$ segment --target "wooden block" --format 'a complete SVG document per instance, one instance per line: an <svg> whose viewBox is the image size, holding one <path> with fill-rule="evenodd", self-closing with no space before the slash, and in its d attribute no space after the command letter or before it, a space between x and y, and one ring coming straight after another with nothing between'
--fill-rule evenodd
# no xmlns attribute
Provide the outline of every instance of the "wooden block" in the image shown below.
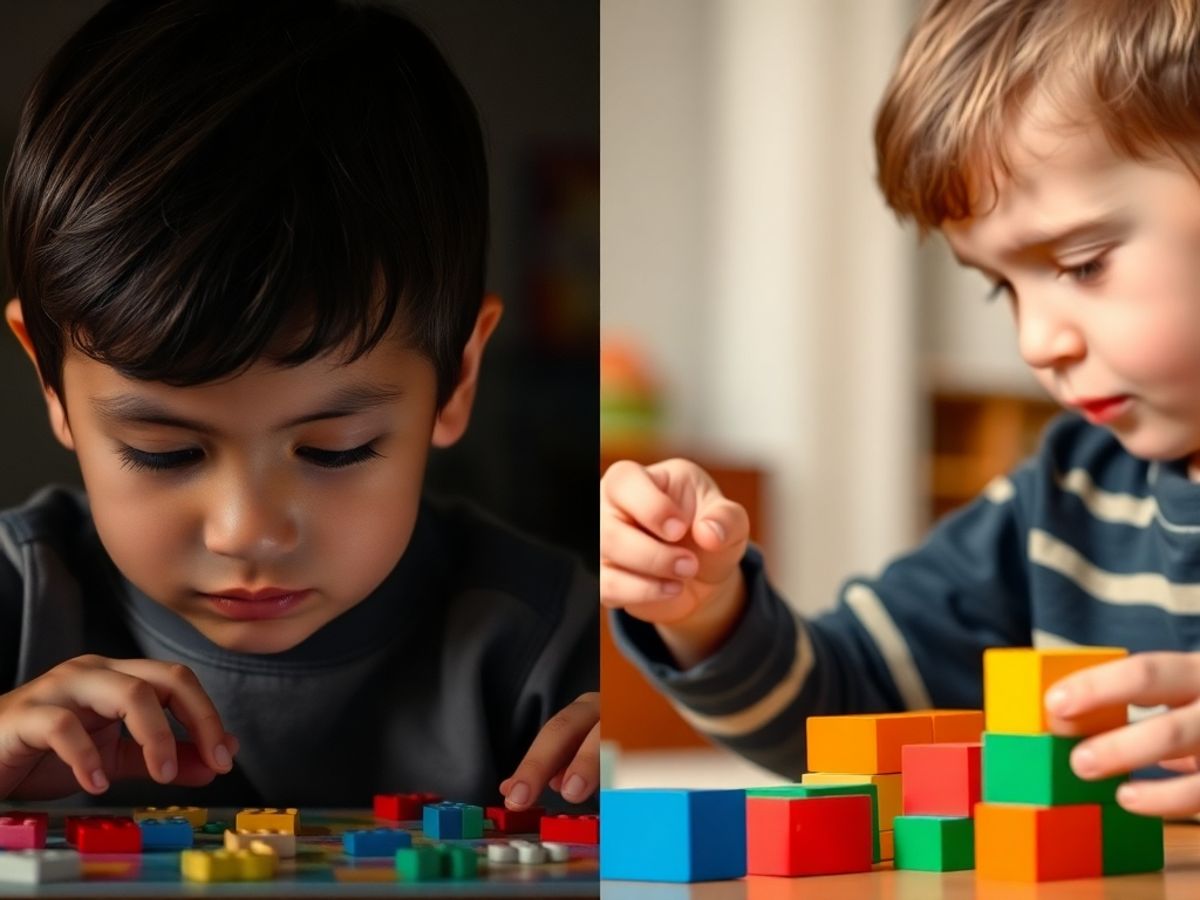
<svg viewBox="0 0 1200 900"><path fill-rule="evenodd" d="M879 834L880 840L880 849L881 861L894 860L894 829L881 830Z"/></svg>
<svg viewBox="0 0 1200 900"><path fill-rule="evenodd" d="M864 794L871 799L872 830L872 860L878 862L881 858L881 848L879 840L879 828L877 785L869 783L840 783L836 784L797 784L747 789L747 797L800 798L853 795Z"/></svg>
<svg viewBox="0 0 1200 900"><path fill-rule="evenodd" d="M297 808L245 808L238 812L236 818L236 827L237 831L246 830L268 830L281 831L286 833L297 834L299 830L299 814Z"/></svg>
<svg viewBox="0 0 1200 900"><path fill-rule="evenodd" d="M594 815L555 815L543 817L540 822L539 832L540 840L580 844L599 844L599 817Z"/></svg>
<svg viewBox="0 0 1200 900"><path fill-rule="evenodd" d="M932 739L932 719L928 715L904 713L809 717L807 721L807 760L810 771L856 774L899 773L901 768L900 747L910 743L930 743Z"/></svg>
<svg viewBox="0 0 1200 900"><path fill-rule="evenodd" d="M747 796L746 808L747 875L769 875L786 877L835 874L870 871L872 864L872 807L869 797L859 794L839 796L784 798Z"/></svg>
<svg viewBox="0 0 1200 900"><path fill-rule="evenodd" d="M955 709L924 709L891 714L896 716L929 717L931 721L932 735L932 743L979 743L984 729L984 714L982 710Z"/></svg>
<svg viewBox="0 0 1200 900"><path fill-rule="evenodd" d="M192 806L169 806L167 807L146 807L136 808L133 813L133 819L138 822L148 819L162 819L183 818L187 820L194 829L201 829L207 822L207 808Z"/></svg>
<svg viewBox="0 0 1200 900"><path fill-rule="evenodd" d="M75 847L81 854L125 854L140 853L142 848L142 833L138 824L129 817L107 816L94 816L78 823L75 835Z"/></svg>
<svg viewBox="0 0 1200 900"><path fill-rule="evenodd" d="M412 821L421 819L424 806L441 802L443 798L439 794L425 792L418 793L378 794L374 796L373 809L375 817L393 821Z"/></svg>
<svg viewBox="0 0 1200 900"><path fill-rule="evenodd" d="M895 819L895 869L943 872L974 868L974 823L970 817L918 816L903 815Z"/></svg>
<svg viewBox="0 0 1200 900"><path fill-rule="evenodd" d="M48 815L44 813L33 814L20 811L13 811L0 814L0 849L9 850L45 849L48 823Z"/></svg>
<svg viewBox="0 0 1200 900"><path fill-rule="evenodd" d="M1145 817L1131 813L1116 805L1106 804L1101 806L1102 848L1102 867L1104 876L1151 872L1161 870L1164 865L1163 819L1156 817Z"/></svg>
<svg viewBox="0 0 1200 900"><path fill-rule="evenodd" d="M230 851L249 850L256 849L254 845L259 844L272 850L279 859L295 858L296 854L296 835L285 832L259 829L235 831L228 830L224 831L224 848Z"/></svg>
<svg viewBox="0 0 1200 900"><path fill-rule="evenodd" d="M932 744L905 746L902 751L903 813L907 816L969 817L981 796L981 745L977 743L936 743Z"/></svg>
<svg viewBox="0 0 1200 900"><path fill-rule="evenodd" d="M1115 792L1125 776L1116 776L1093 781L1085 781L1074 774L1069 762L1070 753L1082 738L1063 738L1048 734L996 734L985 731L983 758L983 786L982 799L987 802L1022 803L1050 806L1087 803L1115 803Z"/></svg>
<svg viewBox="0 0 1200 900"><path fill-rule="evenodd" d="M891 830L894 817L903 813L902 800L902 779L900 774L867 774L817 773L811 772L802 774L801 781L803 785L852 784L874 784L877 790L878 804L879 830Z"/></svg>
<svg viewBox="0 0 1200 900"><path fill-rule="evenodd" d="M1089 804L1052 807L982 802L975 807L976 843L975 847L977 875L980 879L1030 882L1099 877L1102 873L1101 830L1101 813L1099 805Z"/></svg>
<svg viewBox="0 0 1200 900"><path fill-rule="evenodd" d="M56 849L22 849L0 852L0 883L36 884L52 882L77 881L82 879L82 864L80 855L76 850Z"/></svg>
<svg viewBox="0 0 1200 900"><path fill-rule="evenodd" d="M1048 732L1044 703L1045 692L1055 683L1068 675L1086 668L1126 657L1129 652L1123 648L1089 647L1068 649L992 648L984 652L984 676L986 727L987 732L1014 734L1038 734ZM1102 708L1075 720L1080 735L1094 734L1127 724L1127 706L1119 705Z"/></svg>

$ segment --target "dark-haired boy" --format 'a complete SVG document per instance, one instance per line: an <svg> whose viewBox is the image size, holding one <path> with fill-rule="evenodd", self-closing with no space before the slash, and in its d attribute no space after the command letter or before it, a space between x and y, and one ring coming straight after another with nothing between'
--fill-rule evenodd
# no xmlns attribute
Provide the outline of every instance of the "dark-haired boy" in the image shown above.
<svg viewBox="0 0 1200 900"><path fill-rule="evenodd" d="M31 89L6 182L7 256L18 297L7 309L8 322L38 369L54 433L78 457L87 495L52 488L0 516L0 768L0 799L48 799L84 789L108 802L359 805L379 790L430 790L461 800L492 801L498 785L514 809L532 804L548 782L569 801L586 800L598 783L595 583L572 558L529 540L466 506L421 498L428 447L453 444L467 427L484 351L501 314L499 300L484 297L488 178L478 120L470 99L425 34L389 10L322 0L116 2L105 5L58 53Z"/></svg>

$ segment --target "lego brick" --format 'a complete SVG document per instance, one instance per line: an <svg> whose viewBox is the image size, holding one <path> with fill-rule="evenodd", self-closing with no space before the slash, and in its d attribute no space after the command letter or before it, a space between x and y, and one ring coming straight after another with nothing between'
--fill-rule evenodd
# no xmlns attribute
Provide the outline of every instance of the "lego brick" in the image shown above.
<svg viewBox="0 0 1200 900"><path fill-rule="evenodd" d="M391 821L413 821L421 819L424 806L441 802L443 798L436 793L423 792L417 793L379 794L374 796L373 809L375 817Z"/></svg>
<svg viewBox="0 0 1200 900"><path fill-rule="evenodd" d="M506 842L487 845L487 855L489 863L515 863L517 860L517 848Z"/></svg>
<svg viewBox="0 0 1200 900"><path fill-rule="evenodd" d="M909 816L970 817L981 796L981 745L977 743L936 743L921 745L909 745L902 748L903 814Z"/></svg>
<svg viewBox="0 0 1200 900"><path fill-rule="evenodd" d="M747 791L747 797L800 798L838 796L865 794L871 799L872 837L872 860L878 862L881 858L881 850L879 839L878 786L870 783L841 784L797 784L763 788L752 788Z"/></svg>
<svg viewBox="0 0 1200 900"><path fill-rule="evenodd" d="M459 839L464 837L463 828L463 804L444 801L438 803L425 806L423 810L422 823L423 834L431 838L440 840L449 839Z"/></svg>
<svg viewBox="0 0 1200 900"><path fill-rule="evenodd" d="M434 846L415 846L397 850L395 858L396 871L401 878L406 881L427 881L441 879L441 854Z"/></svg>
<svg viewBox="0 0 1200 900"><path fill-rule="evenodd" d="M1096 647L1070 648L1069 649L993 648L984 652L984 675L986 731L1011 734L1037 734L1049 731L1044 706L1044 695L1054 683L1077 671L1128 656L1128 651L1122 648ZM1075 720L1079 735L1094 734L1127 724L1127 709L1123 704L1096 710Z"/></svg>
<svg viewBox="0 0 1200 900"><path fill-rule="evenodd" d="M264 845L260 850L185 850L180 855L180 872L185 880L200 882L260 881L273 878L278 871L278 856L269 848Z"/></svg>
<svg viewBox="0 0 1200 900"><path fill-rule="evenodd" d="M114 816L104 815L75 815L65 817L64 826L65 841L71 846L76 846L78 842L78 835L81 825L113 820Z"/></svg>
<svg viewBox="0 0 1200 900"><path fill-rule="evenodd" d="M517 851L517 859L519 863L529 865L539 865L545 863L549 857L541 842L516 841L512 843Z"/></svg>
<svg viewBox="0 0 1200 900"><path fill-rule="evenodd" d="M290 833L260 829L235 831L228 830L224 831L224 848L231 851L260 849L257 845L270 848L279 859L295 858L296 854L296 836Z"/></svg>
<svg viewBox="0 0 1200 900"><path fill-rule="evenodd" d="M970 817L957 817L913 815L903 815L895 820L894 842L895 848L895 869L942 872L974 868L974 823Z"/></svg>
<svg viewBox="0 0 1200 900"><path fill-rule="evenodd" d="M599 844L599 817L594 815L556 815L543 817L540 822L539 833L540 840L582 844Z"/></svg>
<svg viewBox="0 0 1200 900"><path fill-rule="evenodd" d="M46 837L48 822L48 815L44 813L33 814L20 811L13 811L0 814L0 849L11 850L44 849L46 845Z"/></svg>
<svg viewBox="0 0 1200 900"><path fill-rule="evenodd" d="M746 873L746 793L742 790L606 789L601 791L601 807L604 813L599 827L603 851L600 855L600 878L605 879L685 883L739 878Z"/></svg>
<svg viewBox="0 0 1200 900"><path fill-rule="evenodd" d="M140 853L142 849L142 832L138 824L128 817L106 816L84 817L89 820L79 822L75 834L75 847L81 854L121 854Z"/></svg>
<svg viewBox="0 0 1200 900"><path fill-rule="evenodd" d="M549 841L542 844L547 854L548 862L564 862L570 860L570 848L568 844L564 843Z"/></svg>
<svg viewBox="0 0 1200 900"><path fill-rule="evenodd" d="M1115 791L1125 776L1116 776L1095 781L1086 781L1076 776L1069 764L1070 751L1083 739L1058 737L1053 735L1001 734L984 732L982 799L986 802L1023 803L1051 806L1086 803L1115 803Z"/></svg>
<svg viewBox="0 0 1200 900"><path fill-rule="evenodd" d="M194 829L187 819L180 817L174 818L145 818L137 823L141 833L142 850L180 850L192 847L194 843Z"/></svg>
<svg viewBox="0 0 1200 900"><path fill-rule="evenodd" d="M746 871L748 875L795 876L837 874L871 871L873 855L872 805L869 797L861 794L794 798L748 796L746 802Z"/></svg>
<svg viewBox="0 0 1200 900"><path fill-rule="evenodd" d="M344 851L348 856L363 857L393 857L397 849L412 846L412 838L410 833L402 829L380 828L371 830L348 830L342 834Z"/></svg>
<svg viewBox="0 0 1200 900"><path fill-rule="evenodd" d="M815 773L811 772L802 774L801 783L805 785L851 784L874 784L877 790L879 827L881 831L891 829L894 817L903 813L902 779L900 774L880 774L868 775L833 773Z"/></svg>
<svg viewBox="0 0 1200 900"><path fill-rule="evenodd" d="M1104 875L1115 875L1154 872L1162 869L1164 865L1163 819L1156 817L1147 817L1134 814L1114 804L1101 805L1102 853L1102 870Z"/></svg>
<svg viewBox="0 0 1200 900"><path fill-rule="evenodd" d="M297 808L244 808L237 813L235 826L237 830L264 830L281 831L286 833L297 834L299 830L299 814Z"/></svg>
<svg viewBox="0 0 1200 900"><path fill-rule="evenodd" d="M504 834L523 833L535 833L539 831L541 818L545 815L544 809L539 806L532 807L526 810L518 811L510 810L503 806L486 806L484 813L486 818L492 820L495 830Z"/></svg>
<svg viewBox="0 0 1200 900"><path fill-rule="evenodd" d="M82 864L80 855L76 850L60 849L21 849L0 852L0 883L36 884L54 882L77 881L82 879Z"/></svg>
<svg viewBox="0 0 1200 900"><path fill-rule="evenodd" d="M451 880L469 880L478 877L478 855L473 848L441 844L435 846L440 858L440 873L442 877Z"/></svg>
<svg viewBox="0 0 1200 900"><path fill-rule="evenodd" d="M880 851L881 861L894 860L894 829L888 829L879 831L880 841Z"/></svg>
<svg viewBox="0 0 1200 900"><path fill-rule="evenodd" d="M183 818L187 820L193 829L202 829L207 823L207 808L192 806L169 806L167 807L144 807L136 808L133 812L133 819L138 822L148 819L162 819Z"/></svg>
<svg viewBox="0 0 1200 900"><path fill-rule="evenodd" d="M930 743L932 739L932 721L930 715L903 713L838 716L814 716L807 719L807 760L810 771L858 774L876 774L899 773L901 769L900 748L908 743Z"/></svg>
<svg viewBox="0 0 1200 900"><path fill-rule="evenodd" d="M237 881L260 881L274 878L278 869L278 856L268 847L261 844L252 849L245 849L234 851L217 851L221 852L232 852L235 861Z"/></svg>
<svg viewBox="0 0 1200 900"><path fill-rule="evenodd" d="M977 877L989 880L1035 882L1067 879L1099 877L1102 873L1101 834L1101 814L1099 805L1091 804L1058 806L1042 806L980 802L975 811Z"/></svg>

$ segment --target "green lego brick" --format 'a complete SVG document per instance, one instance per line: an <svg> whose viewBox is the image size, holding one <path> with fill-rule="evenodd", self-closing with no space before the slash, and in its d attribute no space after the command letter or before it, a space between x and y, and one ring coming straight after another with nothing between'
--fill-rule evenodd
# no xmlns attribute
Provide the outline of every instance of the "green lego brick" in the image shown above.
<svg viewBox="0 0 1200 900"><path fill-rule="evenodd" d="M862 784L795 784L747 789L746 793L747 797L760 797L788 799L793 798L837 796L867 794L871 797L872 820L873 862L880 862L879 813L878 787L874 784L864 783Z"/></svg>
<svg viewBox="0 0 1200 900"><path fill-rule="evenodd" d="M442 854L433 846L419 846L398 849L395 858L396 871L405 881L422 881L435 880L441 877L442 867Z"/></svg>
<svg viewBox="0 0 1200 900"><path fill-rule="evenodd" d="M466 804L462 809L462 839L474 839L481 838L483 834L483 807Z"/></svg>
<svg viewBox="0 0 1200 900"><path fill-rule="evenodd" d="M443 876L452 880L467 880L476 878L478 871L478 855L473 848L464 846L444 844L438 844L434 847L440 855L440 871Z"/></svg>
<svg viewBox="0 0 1200 900"><path fill-rule="evenodd" d="M929 816L897 816L894 821L894 864L897 869L943 872L970 869L974 868L974 824L972 818Z"/></svg>
<svg viewBox="0 0 1200 900"><path fill-rule="evenodd" d="M1069 766L1070 751L1083 739L1062 737L1046 734L1006 734L985 732L983 736L982 799L987 802L1024 803L1049 806L1091 803L1114 804L1116 788L1125 778L1119 776L1093 781L1085 781L1076 776Z"/></svg>
<svg viewBox="0 0 1200 900"><path fill-rule="evenodd" d="M1104 875L1143 873L1161 870L1164 866L1163 819L1155 817L1145 817L1131 813L1114 804L1103 804L1101 808L1102 834L1102 870Z"/></svg>

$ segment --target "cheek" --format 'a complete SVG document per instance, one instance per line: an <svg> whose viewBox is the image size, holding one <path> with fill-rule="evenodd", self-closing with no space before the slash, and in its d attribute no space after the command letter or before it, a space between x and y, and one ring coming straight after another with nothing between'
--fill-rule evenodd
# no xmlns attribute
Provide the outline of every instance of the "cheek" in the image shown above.
<svg viewBox="0 0 1200 900"><path fill-rule="evenodd" d="M1107 353L1114 366L1134 378L1171 381L1195 378L1200 372L1200 261L1185 253L1160 253L1133 260L1113 293L1122 299L1109 305L1110 314L1103 319L1108 346Z"/></svg>

